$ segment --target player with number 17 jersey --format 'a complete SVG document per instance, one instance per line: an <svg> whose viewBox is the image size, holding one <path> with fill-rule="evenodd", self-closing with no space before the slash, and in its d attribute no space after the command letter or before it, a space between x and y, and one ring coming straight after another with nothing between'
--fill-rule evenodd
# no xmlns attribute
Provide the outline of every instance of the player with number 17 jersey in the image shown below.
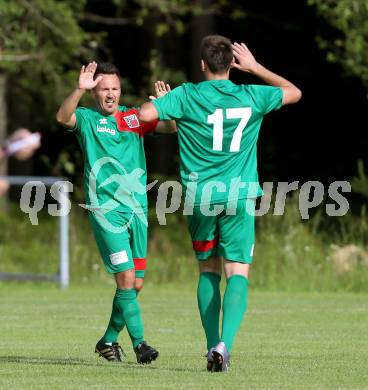
<svg viewBox="0 0 368 390"><path fill-rule="evenodd" d="M262 191L258 183L257 164L257 140L263 116L273 110L280 108L282 104L282 90L278 87L259 85L237 85L229 80L209 80L196 84L186 83L153 102L159 115L160 120L177 120L180 154L180 172L184 189L188 188L188 183L192 180L197 180L196 192L193 196L194 205L205 204L216 204L238 199L252 198L262 195ZM237 191L233 191L239 181L242 182ZM214 183L213 187L206 183Z"/></svg>
<svg viewBox="0 0 368 390"><path fill-rule="evenodd" d="M211 35L203 38L201 45L201 69L206 80L197 84L184 84L158 99L144 104L139 113L139 119L149 122L154 119L175 120L178 131L182 182L186 192L183 212L188 216L188 225L200 271L197 290L198 307L207 342L207 370L213 372L228 371L230 362L230 357L235 337L247 308L248 284L250 265L253 261L255 234L255 198L263 193L258 183L257 164L257 140L263 116L283 105L295 103L301 98L301 92L295 85L259 64L244 43L232 43L228 38L218 35ZM233 68L258 76L267 85L236 85L228 79ZM226 286L222 299L220 285L222 272L226 275ZM163 88L163 81L154 84L159 93ZM221 327L219 321L222 307Z"/></svg>

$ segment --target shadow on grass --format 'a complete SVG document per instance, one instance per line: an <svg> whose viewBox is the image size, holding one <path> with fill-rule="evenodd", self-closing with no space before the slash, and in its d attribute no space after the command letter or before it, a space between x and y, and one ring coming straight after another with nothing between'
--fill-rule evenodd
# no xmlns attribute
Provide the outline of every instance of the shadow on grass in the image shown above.
<svg viewBox="0 0 368 390"><path fill-rule="evenodd" d="M4 363L15 363L31 365L50 365L73 366L96 367L104 367L105 370L107 366L111 367L115 367L118 369L137 369L152 370L184 372L199 372L198 367L193 369L189 368L167 367L168 366L161 367L145 364L138 364L134 362L123 361L122 363L113 363L101 360L94 362L90 360L75 358L63 358L41 357L17 356L0 356L0 365Z"/></svg>
<svg viewBox="0 0 368 390"><path fill-rule="evenodd" d="M54 365L77 366L94 366L92 367L106 366L107 365L113 367L136 368L141 366L134 362L130 362L124 361L121 363L115 363L107 362L102 360L95 362L91 362L90 360L75 358L63 358L41 357L15 356L0 356L0 363L14 363L42 365ZM148 369L156 369L156 367L144 365Z"/></svg>

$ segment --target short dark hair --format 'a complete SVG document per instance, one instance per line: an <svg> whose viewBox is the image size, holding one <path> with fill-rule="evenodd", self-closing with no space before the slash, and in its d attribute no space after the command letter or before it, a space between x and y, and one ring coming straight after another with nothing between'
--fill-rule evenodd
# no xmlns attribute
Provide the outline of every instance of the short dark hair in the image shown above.
<svg viewBox="0 0 368 390"><path fill-rule="evenodd" d="M114 64L107 62L100 62L102 63L98 63L97 68L95 72L94 77L95 78L100 74L116 74L119 78L120 80L120 74L118 69Z"/></svg>
<svg viewBox="0 0 368 390"><path fill-rule="evenodd" d="M218 35L210 35L203 38L201 44L201 58L207 65L212 73L222 73L227 72L233 60L233 52L231 42L228 38Z"/></svg>

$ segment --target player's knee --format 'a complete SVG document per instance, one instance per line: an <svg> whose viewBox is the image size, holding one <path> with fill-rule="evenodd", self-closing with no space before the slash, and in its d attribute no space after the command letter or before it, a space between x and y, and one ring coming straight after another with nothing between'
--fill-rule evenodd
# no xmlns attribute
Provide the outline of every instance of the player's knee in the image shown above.
<svg viewBox="0 0 368 390"><path fill-rule="evenodd" d="M199 264L200 272L209 272L214 273L221 274L221 263L220 258L216 257L210 257L210 258L204 261L200 261Z"/></svg>
<svg viewBox="0 0 368 390"><path fill-rule="evenodd" d="M217 267L212 265L206 264L207 265L200 266L200 272L204 272L217 273L221 273L221 270Z"/></svg>
<svg viewBox="0 0 368 390"><path fill-rule="evenodd" d="M227 279L235 275L240 275L249 278L249 276L250 264L231 261L225 260L224 263L225 274Z"/></svg>
<svg viewBox="0 0 368 390"><path fill-rule="evenodd" d="M135 283L135 288L138 294L141 290L142 290L143 286L144 279L142 278L136 278Z"/></svg>
<svg viewBox="0 0 368 390"><path fill-rule="evenodd" d="M130 289L135 288L135 271L136 270L132 269L121 272L115 274L115 278L116 282L118 288L123 289Z"/></svg>

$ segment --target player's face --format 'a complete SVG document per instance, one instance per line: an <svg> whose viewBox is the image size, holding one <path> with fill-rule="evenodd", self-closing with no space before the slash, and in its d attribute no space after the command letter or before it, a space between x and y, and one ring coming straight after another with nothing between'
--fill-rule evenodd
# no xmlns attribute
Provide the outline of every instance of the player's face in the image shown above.
<svg viewBox="0 0 368 390"><path fill-rule="evenodd" d="M121 90L120 81L117 75L113 74L105 74L102 79L93 90L92 93L99 108L101 112L105 115L114 115L118 111L118 107L119 101L121 94Z"/></svg>

